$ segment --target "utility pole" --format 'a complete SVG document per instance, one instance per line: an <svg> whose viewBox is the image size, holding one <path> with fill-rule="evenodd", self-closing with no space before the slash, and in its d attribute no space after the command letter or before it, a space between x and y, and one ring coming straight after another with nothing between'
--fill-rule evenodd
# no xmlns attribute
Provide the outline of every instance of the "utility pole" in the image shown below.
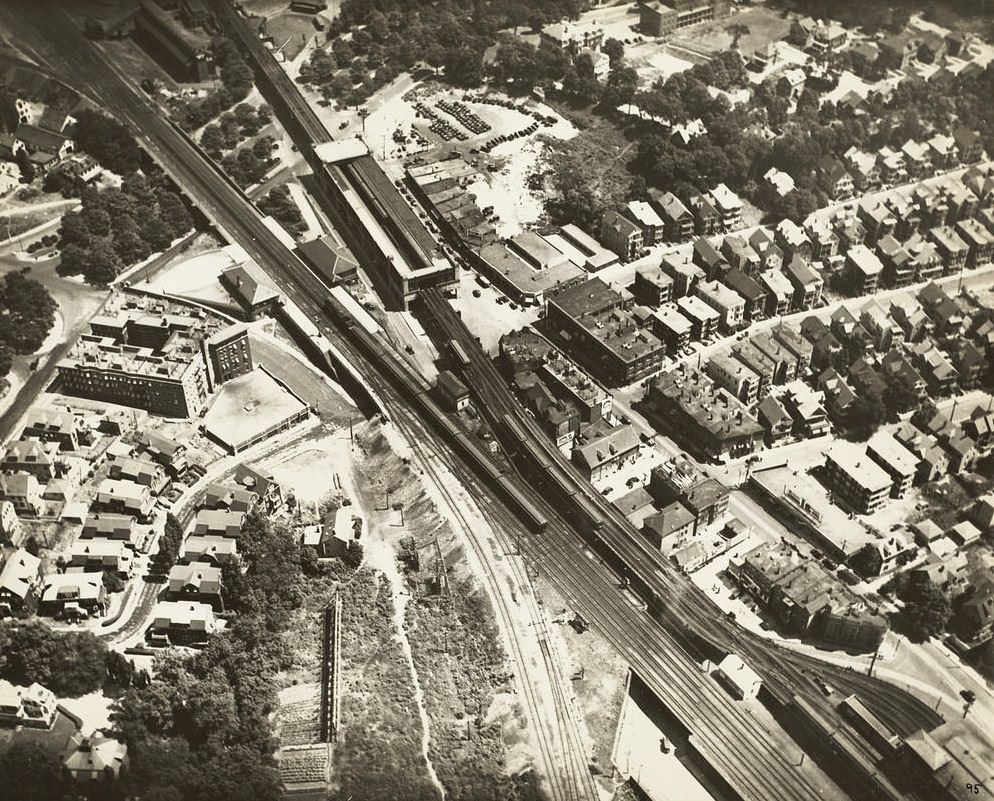
<svg viewBox="0 0 994 801"><path fill-rule="evenodd" d="M874 652L868 670L867 675L872 677L872 672L879 654L882 640Z"/></svg>

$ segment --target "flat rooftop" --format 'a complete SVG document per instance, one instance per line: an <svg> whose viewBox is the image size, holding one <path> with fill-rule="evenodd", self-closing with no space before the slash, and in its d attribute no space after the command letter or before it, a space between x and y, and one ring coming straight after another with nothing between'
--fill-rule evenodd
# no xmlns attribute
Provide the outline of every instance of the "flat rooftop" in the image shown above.
<svg viewBox="0 0 994 801"><path fill-rule="evenodd" d="M205 416L205 430L218 440L231 447L235 448L307 409L307 404L264 370L258 368L223 384Z"/></svg>
<svg viewBox="0 0 994 801"><path fill-rule="evenodd" d="M794 471L785 466L754 471L752 477L768 494L791 508L805 520L823 538L848 557L876 539L866 528L840 508L831 502L828 492L815 478L802 471Z"/></svg>
<svg viewBox="0 0 994 801"><path fill-rule="evenodd" d="M479 256L494 270L502 275L523 295L536 295L573 281L584 275L584 271L565 258L559 263L547 269L538 269L502 244L496 243L480 248Z"/></svg>

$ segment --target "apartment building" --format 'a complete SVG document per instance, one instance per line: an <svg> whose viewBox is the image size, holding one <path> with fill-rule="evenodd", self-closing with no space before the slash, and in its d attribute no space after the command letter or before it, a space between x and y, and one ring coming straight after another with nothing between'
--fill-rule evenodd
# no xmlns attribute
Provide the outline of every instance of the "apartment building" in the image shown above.
<svg viewBox="0 0 994 801"><path fill-rule="evenodd" d="M891 476L875 461L865 454L856 454L850 447L835 445L827 451L825 467L826 477L836 493L854 510L863 514L871 514L882 508L886 503L893 484Z"/></svg>

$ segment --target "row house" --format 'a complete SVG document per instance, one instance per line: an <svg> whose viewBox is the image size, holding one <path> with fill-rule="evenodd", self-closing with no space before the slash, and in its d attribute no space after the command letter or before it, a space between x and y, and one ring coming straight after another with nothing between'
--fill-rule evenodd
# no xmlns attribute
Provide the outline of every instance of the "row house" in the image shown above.
<svg viewBox="0 0 994 801"><path fill-rule="evenodd" d="M931 162L933 166L936 170L948 169L955 166L958 160L958 154L955 139L951 136L945 134L937 133L931 138L926 143L929 149Z"/></svg>
<svg viewBox="0 0 994 801"><path fill-rule="evenodd" d="M813 255L812 243L804 229L789 219L782 219L776 227L774 237L776 242L780 247L785 255L784 261L795 258L810 259Z"/></svg>
<svg viewBox="0 0 994 801"><path fill-rule="evenodd" d="M876 156L852 146L843 154L844 163L853 180L855 186L861 193L871 192L879 188L881 184L881 175Z"/></svg>
<svg viewBox="0 0 994 801"><path fill-rule="evenodd" d="M860 245L849 250L846 255L845 269L852 293L858 295L868 295L877 291L881 275L883 271L883 264L877 255L865 245Z"/></svg>
<svg viewBox="0 0 994 801"><path fill-rule="evenodd" d="M838 255L840 243L839 238L832 228L821 220L812 221L807 227L806 231L810 245L810 258L816 261L825 261ZM798 251L799 255L804 255L803 249Z"/></svg>
<svg viewBox="0 0 994 801"><path fill-rule="evenodd" d="M906 183L908 179L908 173L905 163L904 153L885 146L880 148L877 155L877 161L879 180L882 185L892 185Z"/></svg>
<svg viewBox="0 0 994 801"><path fill-rule="evenodd" d="M706 271L696 263L683 259L678 254L671 254L663 257L660 263L661 270L673 279L673 285L672 298L677 299L695 294L697 285L703 280L715 280L707 275ZM697 245L707 240L698 240L694 247L694 256L697 257Z"/></svg>
<svg viewBox="0 0 994 801"><path fill-rule="evenodd" d="M765 317L768 300L767 291L754 279L738 268L733 268L724 275L724 284L744 299L744 319L749 323Z"/></svg>
<svg viewBox="0 0 994 801"><path fill-rule="evenodd" d="M797 360L794 354L777 341L769 331L763 331L752 336L749 341L765 356L774 364L773 384L783 384L792 381L797 377Z"/></svg>
<svg viewBox="0 0 994 801"><path fill-rule="evenodd" d="M692 263L700 268L703 280L716 280L731 266L722 253L706 238L698 238L694 243L692 249ZM726 237L722 244L723 251L728 241L741 238L734 237ZM689 294L694 290L691 286L685 294Z"/></svg>
<svg viewBox="0 0 994 801"><path fill-rule="evenodd" d="M746 340L733 346L732 352L735 357L758 377L757 397L763 399L769 392L776 379L777 363L763 352L750 340Z"/></svg>
<svg viewBox="0 0 994 801"><path fill-rule="evenodd" d="M766 290L767 299L766 316L771 317L777 317L785 315L791 310L795 291L794 285L782 270L768 270L761 273L758 277L760 285Z"/></svg>
<svg viewBox="0 0 994 801"><path fill-rule="evenodd" d="M932 229L928 232L928 236L937 249L943 265L944 274L954 273L965 268L969 252L969 247L959 235L955 229L949 226L941 226Z"/></svg>
<svg viewBox="0 0 994 801"><path fill-rule="evenodd" d="M810 367L812 359L813 347L800 333L796 328L782 322L770 329L775 340L791 354L795 362L794 374L798 376L804 376Z"/></svg>
<svg viewBox="0 0 994 801"><path fill-rule="evenodd" d="M758 398L761 380L759 375L740 360L727 351L719 351L712 356L706 364L705 371L716 385L723 388L748 406L755 404Z"/></svg>
<svg viewBox="0 0 994 801"><path fill-rule="evenodd" d="M755 274L760 270L761 260L758 254L742 236L731 235L725 237L722 243L721 252L731 267L737 268L748 274Z"/></svg>
<svg viewBox="0 0 994 801"><path fill-rule="evenodd" d="M966 261L966 268L974 268L990 263L994 246L994 235L978 221L974 219L966 219L956 223L955 229L962 240L967 246L968 250Z"/></svg>
<svg viewBox="0 0 994 801"><path fill-rule="evenodd" d="M148 486L152 493L157 494L161 492L169 481L164 469L160 464L146 460L128 457L116 458L109 466L109 476L114 479L126 479L142 485Z"/></svg>
<svg viewBox="0 0 994 801"><path fill-rule="evenodd" d="M866 244L875 245L882 239L886 237L894 237L898 221L889 208L877 198L864 198L859 203L857 214L866 231Z"/></svg>
<svg viewBox="0 0 994 801"><path fill-rule="evenodd" d="M853 197L855 189L853 178L839 160L826 154L820 161L817 168L819 181L826 193L835 201L849 200Z"/></svg>
<svg viewBox="0 0 994 801"><path fill-rule="evenodd" d="M915 265L909 253L894 237L888 235L877 241L877 253L883 265L882 280L888 287L901 288L914 282L916 275Z"/></svg>
<svg viewBox="0 0 994 801"><path fill-rule="evenodd" d="M711 236L722 231L722 217L718 210L706 196L700 195L693 195L690 199L690 207L694 216L694 231L699 236Z"/></svg>
<svg viewBox="0 0 994 801"><path fill-rule="evenodd" d="M50 409L33 409L21 433L21 439L32 439L44 442L57 442L61 451L77 451L81 443L90 444L92 440L89 428L70 411Z"/></svg>
<svg viewBox="0 0 994 801"><path fill-rule="evenodd" d="M616 253L622 261L632 261L640 256L644 246L642 229L630 220L612 210L607 212L604 216L601 227L601 240L607 248Z"/></svg>
<svg viewBox="0 0 994 801"><path fill-rule="evenodd" d="M694 232L694 216L684 203L671 192L666 192L652 202L653 207L662 219L665 239L670 242L682 242L690 239Z"/></svg>
<svg viewBox="0 0 994 801"><path fill-rule="evenodd" d="M711 201L721 216L722 224L725 231L731 231L742 227L742 214L743 204L741 199L723 183L720 183L708 193Z"/></svg>
<svg viewBox="0 0 994 801"><path fill-rule="evenodd" d="M813 267L802 259L795 257L786 264L785 273L794 287L793 308L808 310L820 304L824 285L824 281Z"/></svg>
<svg viewBox="0 0 994 801"><path fill-rule="evenodd" d="M749 239L749 244L760 260L760 269L778 269L783 265L784 254L781 248L776 244L775 240L765 228L757 228Z"/></svg>
<svg viewBox="0 0 994 801"><path fill-rule="evenodd" d="M659 244L663 241L665 234L665 224L650 203L643 201L630 201L627 206L624 213L627 218L641 229L642 235L642 247L649 247Z"/></svg>
<svg viewBox="0 0 994 801"><path fill-rule="evenodd" d="M983 143L978 133L964 126L961 126L954 131L953 136L956 146L960 162L964 164L970 164L980 161L983 156Z"/></svg>

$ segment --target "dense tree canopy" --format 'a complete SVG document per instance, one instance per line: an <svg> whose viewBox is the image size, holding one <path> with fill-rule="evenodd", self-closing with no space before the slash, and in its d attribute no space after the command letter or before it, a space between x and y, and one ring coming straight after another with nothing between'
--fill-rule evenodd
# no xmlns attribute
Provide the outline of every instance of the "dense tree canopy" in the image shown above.
<svg viewBox="0 0 994 801"><path fill-rule="evenodd" d="M0 278L0 378L9 372L14 354L31 354L40 348L52 327L57 304L43 285L22 272L11 272Z"/></svg>
<svg viewBox="0 0 994 801"><path fill-rule="evenodd" d="M74 133L77 148L89 154L104 168L121 175L139 170L141 153L134 139L126 127L114 119L96 110L85 109L75 113L76 121Z"/></svg>
<svg viewBox="0 0 994 801"><path fill-rule="evenodd" d="M106 663L107 647L90 632L58 632L38 620L25 623L8 623L0 627L0 675L15 684L28 685L37 681L58 695L75 697L98 689L107 676Z"/></svg>

